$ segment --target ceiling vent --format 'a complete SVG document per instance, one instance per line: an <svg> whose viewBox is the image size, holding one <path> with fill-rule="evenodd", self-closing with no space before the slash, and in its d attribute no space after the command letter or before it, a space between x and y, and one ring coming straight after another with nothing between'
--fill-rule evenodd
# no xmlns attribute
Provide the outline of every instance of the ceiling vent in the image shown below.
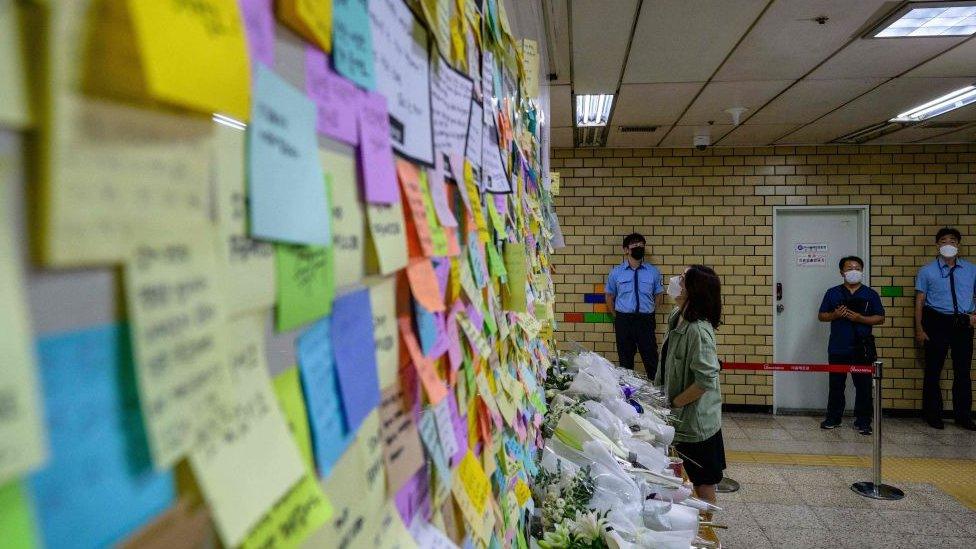
<svg viewBox="0 0 976 549"><path fill-rule="evenodd" d="M658 128L658 126L621 126L618 130L622 133L650 133L655 132Z"/></svg>
<svg viewBox="0 0 976 549"><path fill-rule="evenodd" d="M575 147L582 148L605 147L607 139L607 126L591 126L589 127L579 127L575 128Z"/></svg>

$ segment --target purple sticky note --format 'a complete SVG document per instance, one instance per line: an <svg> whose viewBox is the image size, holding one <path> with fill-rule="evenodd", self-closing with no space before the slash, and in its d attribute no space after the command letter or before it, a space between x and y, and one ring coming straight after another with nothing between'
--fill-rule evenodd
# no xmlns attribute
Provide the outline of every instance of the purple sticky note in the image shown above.
<svg viewBox="0 0 976 549"><path fill-rule="evenodd" d="M495 207L497 212L503 217L507 214L507 195L492 195Z"/></svg>
<svg viewBox="0 0 976 549"><path fill-rule="evenodd" d="M446 227L458 227L457 220L449 207L446 183L445 181L447 166L445 162L445 156L439 153L435 155L435 167L428 170L428 183L438 220L440 224Z"/></svg>
<svg viewBox="0 0 976 549"><path fill-rule="evenodd" d="M354 146L359 144L359 133L358 126L360 103L362 99L362 92L352 83L331 70L326 55L315 47L307 46L305 60L307 92L317 107L317 132L324 135Z"/></svg>
<svg viewBox="0 0 976 549"><path fill-rule="evenodd" d="M404 484L394 497L395 504L400 515L405 524L409 524L418 513L425 517L429 515L429 505L430 505L429 494L428 471L426 466L418 470L413 477Z"/></svg>
<svg viewBox="0 0 976 549"><path fill-rule="evenodd" d="M275 56L274 47L275 39L273 11L272 6L273 0L238 0L241 13L244 23L248 48L252 62L260 62L273 68Z"/></svg>
<svg viewBox="0 0 976 549"><path fill-rule="evenodd" d="M448 401L453 425L459 448L457 453L451 459L452 465L457 465L463 458L468 448L468 436L467 419L459 414L458 406L454 398L447 398Z"/></svg>
<svg viewBox="0 0 976 549"><path fill-rule="evenodd" d="M366 201L371 203L392 204L399 200L396 172L390 138L390 125L386 97L375 92L364 92L359 115L360 144L359 151Z"/></svg>
<svg viewBox="0 0 976 549"><path fill-rule="evenodd" d="M445 313L440 312L438 313L433 313L436 332L436 338L432 349L428 356L433 359L438 359L447 351L449 346L448 337L446 329L446 317Z"/></svg>
<svg viewBox="0 0 976 549"><path fill-rule="evenodd" d="M467 315L469 319L477 330L481 330L483 326L484 322L484 317L481 311L473 304L469 304L467 308Z"/></svg>
<svg viewBox="0 0 976 549"><path fill-rule="evenodd" d="M447 318L445 327L447 343L447 349L451 368L453 372L458 371L463 362L463 354L460 345L460 341L459 328L457 322L457 314L465 309L460 300L457 300L451 310Z"/></svg>
<svg viewBox="0 0 976 549"><path fill-rule="evenodd" d="M334 301L331 334L342 401L349 432L356 432L363 419L380 403L380 395L375 354L375 345L372 315L368 289L362 289L341 296Z"/></svg>
<svg viewBox="0 0 976 549"><path fill-rule="evenodd" d="M434 270L437 278L442 300L446 300L446 296L448 287L448 280L450 272L450 262L445 259L434 259Z"/></svg>

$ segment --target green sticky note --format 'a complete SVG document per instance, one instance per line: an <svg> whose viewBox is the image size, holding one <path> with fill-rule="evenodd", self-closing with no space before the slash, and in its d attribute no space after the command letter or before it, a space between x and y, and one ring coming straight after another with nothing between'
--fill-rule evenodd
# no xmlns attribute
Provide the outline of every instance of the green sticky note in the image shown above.
<svg viewBox="0 0 976 549"><path fill-rule="evenodd" d="M882 297L903 297L903 287L897 286L883 286L880 293Z"/></svg>
<svg viewBox="0 0 976 549"><path fill-rule="evenodd" d="M496 207L493 200L486 200L490 219L495 230L502 239L508 236L505 228L505 221Z"/></svg>
<svg viewBox="0 0 976 549"><path fill-rule="evenodd" d="M28 498L22 484L18 479L8 483L0 488L0 534L1 545L6 549L27 549L35 547L32 515Z"/></svg>
<svg viewBox="0 0 976 549"><path fill-rule="evenodd" d="M488 243L486 247L488 254L489 271L492 277L500 277L503 282L507 282L507 271L503 261L494 243Z"/></svg>
<svg viewBox="0 0 976 549"><path fill-rule="evenodd" d="M299 245L276 244L276 261L278 292L277 317L277 331L290 330L318 319L330 313L334 294L334 275L331 248Z"/></svg>

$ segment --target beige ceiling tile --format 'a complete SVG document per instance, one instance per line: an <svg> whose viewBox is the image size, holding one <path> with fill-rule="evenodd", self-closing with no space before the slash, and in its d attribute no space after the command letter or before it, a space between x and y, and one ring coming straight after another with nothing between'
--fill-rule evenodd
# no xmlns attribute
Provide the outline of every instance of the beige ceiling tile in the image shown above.
<svg viewBox="0 0 976 549"><path fill-rule="evenodd" d="M870 79L815 80L803 80L798 82L748 119L750 123L763 124L786 123L807 123L825 114L884 82L884 78Z"/></svg>
<svg viewBox="0 0 976 549"><path fill-rule="evenodd" d="M742 116L742 121L750 114L792 83L792 81L750 81L748 82L712 82L707 85L678 123L682 125L706 124L710 121L717 123L732 123L732 117L725 110L734 107L744 107L748 109Z"/></svg>
<svg viewBox="0 0 976 549"><path fill-rule="evenodd" d="M616 126L633 125L669 125L674 123L701 87L703 83L674 83L670 84L626 84L621 86L620 95L616 100L617 104L614 110L611 123Z"/></svg>
<svg viewBox="0 0 976 549"><path fill-rule="evenodd" d="M697 82L707 80L765 6L766 0L717 1L713 0L645 0L624 76L624 83Z"/></svg>
<svg viewBox="0 0 976 549"><path fill-rule="evenodd" d="M714 80L735 81L786 79L798 79L850 40L866 22L877 15L886 0L775 0L759 21L722 67ZM823 26L811 20L820 16L826 16L830 19Z"/></svg>

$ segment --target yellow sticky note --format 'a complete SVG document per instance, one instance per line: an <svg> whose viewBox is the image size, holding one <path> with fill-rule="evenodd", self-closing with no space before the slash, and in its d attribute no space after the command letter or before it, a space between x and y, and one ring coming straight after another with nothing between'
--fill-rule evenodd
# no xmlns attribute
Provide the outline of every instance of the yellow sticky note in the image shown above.
<svg viewBox="0 0 976 549"><path fill-rule="evenodd" d="M223 273L221 288L223 292L225 310L229 316L248 312L268 309L274 305L276 292L275 277L274 246L269 243L251 239L248 234L247 193L245 183L245 132L222 125L215 125L214 145L215 149L214 177L216 186L216 203L218 226L218 255Z"/></svg>
<svg viewBox="0 0 976 549"><path fill-rule="evenodd" d="M136 242L125 270L126 304L132 328L140 402L144 414L153 462L158 469L171 467L195 445L218 434L220 405L225 402L230 390L226 364L227 353L221 331L224 318L218 288L213 228L208 226L188 227L185 232L151 237L136 235Z"/></svg>
<svg viewBox="0 0 976 549"><path fill-rule="evenodd" d="M229 348L228 359L233 394L224 413L224 420L217 437L195 447L190 455L190 465L208 503L222 542L229 547L237 546L272 506L304 476L306 469L272 391L265 358L264 335L264 316L251 315L238 318L224 327Z"/></svg>
<svg viewBox="0 0 976 549"><path fill-rule="evenodd" d="M370 303L373 317L373 324L379 385L382 390L398 381L399 361L399 338L397 332L396 309L396 279L392 277L386 277L369 284Z"/></svg>
<svg viewBox="0 0 976 549"><path fill-rule="evenodd" d="M469 162L465 161L464 174L465 184L465 188L469 197L472 212L478 232L479 239L482 243L486 243L490 242L490 235L488 231L487 224L483 213L481 200L478 187L474 179L473 171Z"/></svg>
<svg viewBox="0 0 976 549"><path fill-rule="evenodd" d="M13 0L0 0L0 76L0 112L0 126L22 129L30 126L32 119L28 91L23 39L18 10Z"/></svg>
<svg viewBox="0 0 976 549"><path fill-rule="evenodd" d="M449 0L421 0L421 8L435 39L438 49L445 58L449 57L451 53L451 37L450 32L451 6Z"/></svg>
<svg viewBox="0 0 976 549"><path fill-rule="evenodd" d="M241 549L291 549L299 547L314 533L322 528L332 515L332 506L322 491L313 473L309 470L299 483L281 500L277 503L248 536L241 545Z"/></svg>
<svg viewBox="0 0 976 549"><path fill-rule="evenodd" d="M332 246L334 263L340 267L335 270L335 284L339 289L357 284L363 279L365 272L365 215L363 202L359 200L355 158L350 154L339 153L326 149L320 149L320 155L325 176L330 194Z"/></svg>
<svg viewBox="0 0 976 549"><path fill-rule="evenodd" d="M370 523L373 528L369 547L377 549L417 549L417 544L405 525L393 500L389 498L377 519Z"/></svg>
<svg viewBox="0 0 976 549"><path fill-rule="evenodd" d="M373 204L367 204L366 209L371 244L367 259L367 265L371 273L391 274L407 266L408 260L406 238L406 228L403 213L402 202L398 201L391 205Z"/></svg>
<svg viewBox="0 0 976 549"><path fill-rule="evenodd" d="M490 482L481 465L475 457L473 453L469 450L458 466L458 476L460 481L479 514L483 512L488 498L491 494L491 489Z"/></svg>
<svg viewBox="0 0 976 549"><path fill-rule="evenodd" d="M531 496L531 491L528 485L520 478L516 481L515 488L515 494L519 506L524 506Z"/></svg>
<svg viewBox="0 0 976 549"><path fill-rule="evenodd" d="M560 172L549 172L550 180L550 191L553 196L558 196L560 191L560 183L561 177Z"/></svg>
<svg viewBox="0 0 976 549"><path fill-rule="evenodd" d="M524 74L524 87L525 95L529 98L536 98L539 94L539 73L540 69L538 45L536 41L529 39L522 39L519 43L522 55L522 62Z"/></svg>
<svg viewBox="0 0 976 549"><path fill-rule="evenodd" d="M307 412L301 386L300 375L297 367L294 366L278 374L274 379L274 389L279 407L283 413L293 438L306 465L307 469L313 470L314 466Z"/></svg>
<svg viewBox="0 0 976 549"><path fill-rule="evenodd" d="M314 43L326 52L331 53L332 15L332 0L278 0L276 4L278 16L281 21L309 41Z"/></svg>
<svg viewBox="0 0 976 549"><path fill-rule="evenodd" d="M385 467L379 430L379 413L374 410L364 421L354 440L333 468L329 476L323 483L323 490L332 503L334 511L332 518L326 526L309 541L316 546L367 547L386 499Z"/></svg>
<svg viewBox="0 0 976 549"><path fill-rule="evenodd" d="M426 170L420 170L418 180L427 220L430 228L430 234L434 255L438 257L444 257L448 255L448 246L447 235L443 226L439 223L429 186L427 174Z"/></svg>
<svg viewBox="0 0 976 549"><path fill-rule="evenodd" d="M45 432L30 331L30 322L26 305L19 248L12 237L13 221L10 215L13 205L10 200L12 163L19 161L19 151L0 150L0 303L4 304L4 314L0 316L0 393L3 397L3 411L0 415L0 485L39 465L45 458Z"/></svg>
<svg viewBox="0 0 976 549"><path fill-rule="evenodd" d="M524 243L518 243L506 242L504 247L503 254L507 277L503 293L503 305L506 311L511 311L523 313L527 312L527 298L526 285L527 277L526 254L526 247Z"/></svg>
<svg viewBox="0 0 976 549"><path fill-rule="evenodd" d="M160 1L128 0L128 9L136 34L148 91L153 98L181 107L207 114L222 113L240 120L247 120L249 116L250 70L243 22L236 0L208 0L203 3Z"/></svg>

